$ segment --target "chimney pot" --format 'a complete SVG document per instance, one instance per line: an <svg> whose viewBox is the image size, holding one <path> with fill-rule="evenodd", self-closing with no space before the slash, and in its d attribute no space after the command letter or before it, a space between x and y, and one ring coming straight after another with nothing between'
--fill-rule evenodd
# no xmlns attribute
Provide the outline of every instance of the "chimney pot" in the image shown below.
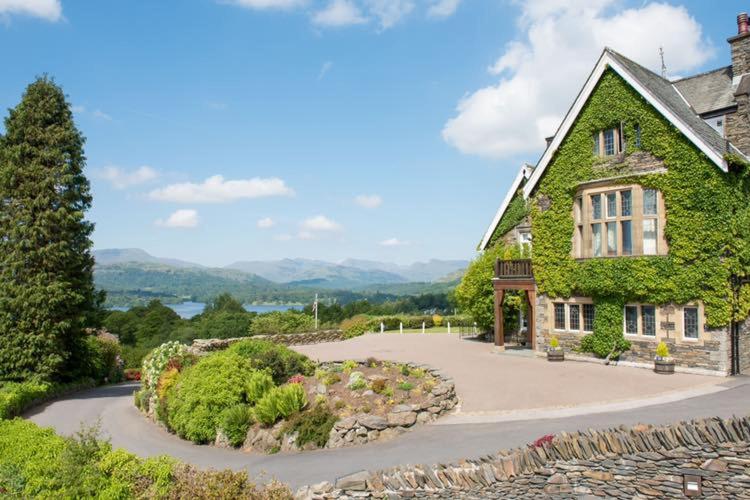
<svg viewBox="0 0 750 500"><path fill-rule="evenodd" d="M747 13L740 13L737 17L738 35L742 35L747 34L750 30L749 28L748 15Z"/></svg>

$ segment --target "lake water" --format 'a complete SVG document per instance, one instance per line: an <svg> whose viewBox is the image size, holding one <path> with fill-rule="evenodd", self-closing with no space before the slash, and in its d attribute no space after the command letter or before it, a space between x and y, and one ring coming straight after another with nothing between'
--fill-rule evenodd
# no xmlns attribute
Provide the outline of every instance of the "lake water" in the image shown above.
<svg viewBox="0 0 750 500"><path fill-rule="evenodd" d="M177 304L165 304L175 311L181 318L189 319L201 313L205 307L205 303L189 301ZM252 312L263 313L275 311L284 311L292 309L300 310L304 307L300 305L281 305L261 304L257 305L245 304L243 306L247 311ZM125 307L113 307L112 310L129 310Z"/></svg>

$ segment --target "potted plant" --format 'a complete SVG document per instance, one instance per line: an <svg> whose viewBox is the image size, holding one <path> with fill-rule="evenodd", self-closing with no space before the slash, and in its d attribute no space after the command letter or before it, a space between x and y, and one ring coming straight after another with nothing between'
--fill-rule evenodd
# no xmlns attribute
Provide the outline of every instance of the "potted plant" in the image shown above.
<svg viewBox="0 0 750 500"><path fill-rule="evenodd" d="M552 336L549 342L549 346L547 352L547 357L548 361L557 362L564 361L564 352L562 348L559 343L557 336Z"/></svg>
<svg viewBox="0 0 750 500"><path fill-rule="evenodd" d="M666 343L662 341L658 345L656 349L656 355L654 359L655 364L654 369L655 373L662 374L674 374L675 366L674 360L671 357Z"/></svg>

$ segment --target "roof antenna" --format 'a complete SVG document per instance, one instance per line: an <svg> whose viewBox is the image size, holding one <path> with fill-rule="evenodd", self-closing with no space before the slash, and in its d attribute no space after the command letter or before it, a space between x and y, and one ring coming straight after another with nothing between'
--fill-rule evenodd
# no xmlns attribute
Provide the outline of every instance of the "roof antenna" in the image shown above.
<svg viewBox="0 0 750 500"><path fill-rule="evenodd" d="M667 72L667 68L665 63L664 52L663 48L661 45L659 48L659 53L661 61L661 74L662 78L666 79Z"/></svg>

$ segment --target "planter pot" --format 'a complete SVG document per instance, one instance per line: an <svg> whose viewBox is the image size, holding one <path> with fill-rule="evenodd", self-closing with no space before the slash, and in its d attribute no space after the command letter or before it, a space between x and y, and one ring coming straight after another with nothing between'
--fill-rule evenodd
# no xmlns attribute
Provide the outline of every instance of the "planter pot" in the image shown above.
<svg viewBox="0 0 750 500"><path fill-rule="evenodd" d="M564 352L561 348L560 350L553 350L547 351L547 360L553 362L560 362L564 361Z"/></svg>
<svg viewBox="0 0 750 500"><path fill-rule="evenodd" d="M675 365L674 361L670 360L655 360L654 368L654 372L660 374L674 374L675 370Z"/></svg>

